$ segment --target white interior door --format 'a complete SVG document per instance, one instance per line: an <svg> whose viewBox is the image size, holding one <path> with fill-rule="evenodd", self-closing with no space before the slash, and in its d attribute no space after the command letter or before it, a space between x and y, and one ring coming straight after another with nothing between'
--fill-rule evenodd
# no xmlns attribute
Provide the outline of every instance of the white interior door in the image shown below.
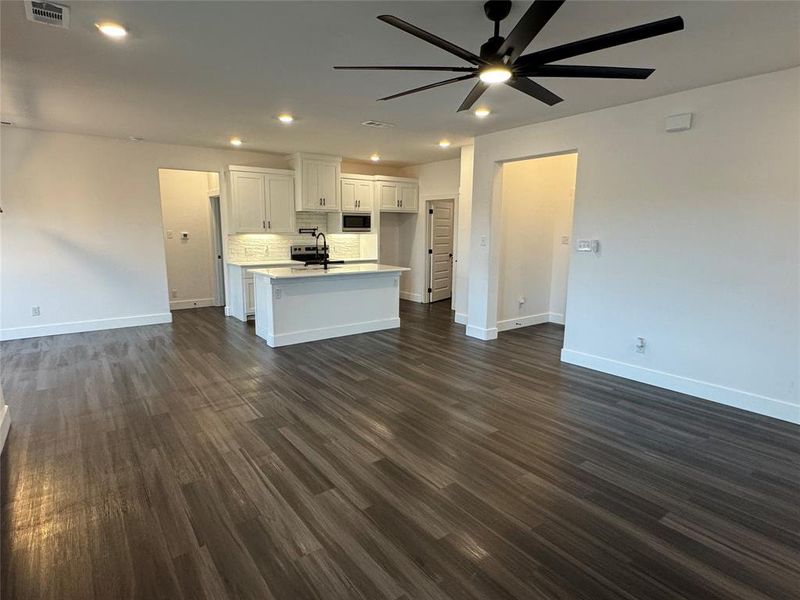
<svg viewBox="0 0 800 600"><path fill-rule="evenodd" d="M430 201L428 213L429 249L429 291L430 301L434 302L450 298L452 294L454 202L450 200Z"/></svg>

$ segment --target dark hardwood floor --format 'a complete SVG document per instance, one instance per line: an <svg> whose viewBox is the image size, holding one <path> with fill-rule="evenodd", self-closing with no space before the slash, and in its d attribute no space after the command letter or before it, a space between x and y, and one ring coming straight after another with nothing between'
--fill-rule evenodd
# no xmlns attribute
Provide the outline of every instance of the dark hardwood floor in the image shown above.
<svg viewBox="0 0 800 600"><path fill-rule="evenodd" d="M252 329L212 308L175 312L174 324L8 342L2 344L2 385L14 419L2 465L2 590L4 599L324 599L676 599L797 598L800 585L800 427L559 363L562 329L548 324L509 332L489 344L466 338L445 304L426 306L402 303L402 329L271 350Z"/></svg>

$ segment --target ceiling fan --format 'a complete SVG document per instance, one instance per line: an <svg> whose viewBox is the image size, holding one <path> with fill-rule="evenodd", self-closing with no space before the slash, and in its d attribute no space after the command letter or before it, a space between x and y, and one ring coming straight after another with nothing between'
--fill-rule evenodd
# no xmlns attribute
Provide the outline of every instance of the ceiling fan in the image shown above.
<svg viewBox="0 0 800 600"><path fill-rule="evenodd" d="M523 55L524 51L562 5L565 0L535 0L506 38L499 35L501 21L508 16L512 4L511 0L491 0L484 3L485 14L494 24L494 34L481 47L477 55L392 15L380 15L378 19L442 49L472 64L474 66L447 67L433 66L335 66L334 69L367 70L430 71L465 73L459 76L391 95L379 100L389 100L446 85L477 78L477 82L457 110L468 110L493 83L503 83L551 106L564 100L528 77L610 78L615 79L647 79L655 69L623 67L550 64L555 62L600 50L681 30L684 26L683 19L677 16L596 36Z"/></svg>

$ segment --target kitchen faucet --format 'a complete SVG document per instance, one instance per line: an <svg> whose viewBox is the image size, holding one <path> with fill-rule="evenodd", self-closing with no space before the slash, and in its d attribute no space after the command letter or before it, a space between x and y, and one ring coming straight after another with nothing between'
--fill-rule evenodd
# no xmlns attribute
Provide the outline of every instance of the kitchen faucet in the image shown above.
<svg viewBox="0 0 800 600"><path fill-rule="evenodd" d="M344 260L335 260L333 261L329 260L329 254L327 251L327 241L324 233L321 232L316 235L315 252L316 257L314 260L305 262L305 266L314 265L322 265L325 270L327 270L329 264L343 264ZM319 242L321 236L323 243L322 250L323 254L321 259L319 258L320 254L320 249Z"/></svg>

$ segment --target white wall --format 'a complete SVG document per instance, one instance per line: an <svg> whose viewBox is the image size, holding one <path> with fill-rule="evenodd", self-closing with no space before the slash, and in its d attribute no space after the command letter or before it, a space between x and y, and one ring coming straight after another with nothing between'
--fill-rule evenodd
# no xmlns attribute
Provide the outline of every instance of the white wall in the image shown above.
<svg viewBox="0 0 800 600"><path fill-rule="evenodd" d="M570 236L572 207L577 161L577 154L568 154L508 163L503 166L498 298L498 330L549 322L563 323L564 318L570 245L561 243L562 236Z"/></svg>
<svg viewBox="0 0 800 600"><path fill-rule="evenodd" d="M255 153L125 141L108 138L10 128L2 128L0 135L0 192L4 213L0 222L3 230L0 263L0 336L4 339L170 321L158 178L159 167L221 172L230 164L286 168L284 157ZM31 306L40 306L42 316L32 317ZM221 191L223 208L227 207L224 184Z"/></svg>
<svg viewBox="0 0 800 600"><path fill-rule="evenodd" d="M170 307L174 309L213 305L215 300L215 277L212 241L210 206L208 192L213 181L206 172L168 169L160 169L159 174L160 190ZM182 231L189 234L189 239L182 239Z"/></svg>
<svg viewBox="0 0 800 600"><path fill-rule="evenodd" d="M468 280L472 201L474 145L470 144L461 147L459 182L459 195L456 208L456 229L457 233L454 246L455 261L453 308L455 312L455 321L465 325L467 321L468 293Z"/></svg>
<svg viewBox="0 0 800 600"><path fill-rule="evenodd" d="M402 172L402 176L416 178L419 182L419 210L417 215L399 215L398 219L400 230L400 246L408 251L409 264L400 265L411 267L411 272L402 274L401 289L407 299L427 302L427 282L426 261L428 245L427 230L426 201L433 199L453 199L458 202L460 170L460 159L451 159L407 167ZM382 213L383 223L382 232L386 231L386 213ZM401 253L406 256L404 249Z"/></svg>
<svg viewBox="0 0 800 600"><path fill-rule="evenodd" d="M499 241L499 162L574 150L579 152L573 238L598 238L602 244L600 256L572 253L563 360L800 423L799 373L800 369L800 269L800 69L795 68L475 138L470 261L468 334L486 339L496 336ZM696 115L692 130L680 133L664 133L664 117L685 111ZM636 336L647 338L646 354L634 353Z"/></svg>

